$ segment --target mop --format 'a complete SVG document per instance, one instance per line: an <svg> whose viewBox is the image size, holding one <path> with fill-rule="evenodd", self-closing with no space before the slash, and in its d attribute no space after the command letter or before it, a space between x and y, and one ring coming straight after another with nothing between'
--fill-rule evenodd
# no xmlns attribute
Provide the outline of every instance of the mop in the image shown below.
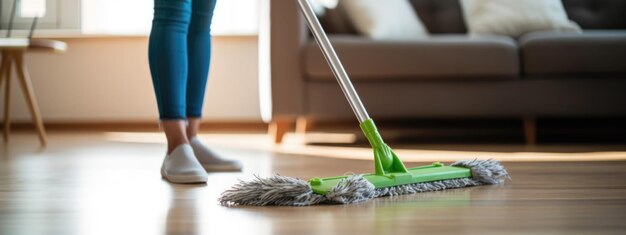
<svg viewBox="0 0 626 235"><path fill-rule="evenodd" d="M306 206L318 204L346 204L360 202L383 196L391 196L491 184L500 184L509 176L506 170L498 160L464 160L458 161L448 166L438 162L429 165L416 167L407 169L402 162L389 146L385 144L376 127L374 121L370 118L345 71L328 38L321 26L308 0L298 0L299 4L307 23L331 68L359 122L363 132L373 149L375 172L370 174L356 174L325 178L313 178L308 181L295 178L277 175L267 178L257 177L250 181L240 181L227 191L223 192L218 200L222 205L229 206L241 205L262 206L274 205L279 206Z"/></svg>

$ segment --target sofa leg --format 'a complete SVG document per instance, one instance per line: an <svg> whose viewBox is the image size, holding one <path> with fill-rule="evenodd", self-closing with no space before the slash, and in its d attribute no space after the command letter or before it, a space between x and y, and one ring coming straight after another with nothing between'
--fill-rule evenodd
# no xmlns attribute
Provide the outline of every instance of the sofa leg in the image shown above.
<svg viewBox="0 0 626 235"><path fill-rule="evenodd" d="M523 125L525 141L527 145L535 145L537 136L536 118L531 116L525 116L527 117L523 117Z"/></svg>
<svg viewBox="0 0 626 235"><path fill-rule="evenodd" d="M291 129L293 122L294 121L290 118L274 118L269 125L269 129L268 132L272 138L274 142L278 144L282 142L284 135Z"/></svg>
<svg viewBox="0 0 626 235"><path fill-rule="evenodd" d="M296 121L296 133L301 134L305 134L310 131L312 130L313 126L314 123L312 118L303 116L299 117L298 117Z"/></svg>

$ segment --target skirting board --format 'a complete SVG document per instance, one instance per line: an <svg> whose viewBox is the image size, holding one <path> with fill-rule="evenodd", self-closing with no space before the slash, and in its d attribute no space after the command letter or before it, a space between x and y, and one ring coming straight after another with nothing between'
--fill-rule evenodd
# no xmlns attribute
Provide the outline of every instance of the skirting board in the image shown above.
<svg viewBox="0 0 626 235"><path fill-rule="evenodd" d="M46 130L55 131L59 130L86 131L159 131L159 127L157 121L87 121L81 122L60 121L56 122L46 122L44 123ZM267 124L261 121L203 121L200 127L201 131L255 131L263 132L267 130ZM13 122L11 129L16 131L21 130L34 130L34 125L29 122Z"/></svg>

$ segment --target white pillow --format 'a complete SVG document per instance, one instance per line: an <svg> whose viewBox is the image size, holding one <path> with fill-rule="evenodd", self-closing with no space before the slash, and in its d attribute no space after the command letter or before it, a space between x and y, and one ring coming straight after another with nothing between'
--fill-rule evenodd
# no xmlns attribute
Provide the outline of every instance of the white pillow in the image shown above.
<svg viewBox="0 0 626 235"><path fill-rule="evenodd" d="M568 19L567 15L561 0L461 0L466 23L470 34L497 34L518 37L526 33L534 31L549 31L580 32L581 28L574 22Z"/></svg>
<svg viewBox="0 0 626 235"><path fill-rule="evenodd" d="M342 4L349 18L352 22L358 32L373 39L386 40L407 40L421 38L428 36L428 33L416 13L414 9L408 0L341 0L339 4Z"/></svg>

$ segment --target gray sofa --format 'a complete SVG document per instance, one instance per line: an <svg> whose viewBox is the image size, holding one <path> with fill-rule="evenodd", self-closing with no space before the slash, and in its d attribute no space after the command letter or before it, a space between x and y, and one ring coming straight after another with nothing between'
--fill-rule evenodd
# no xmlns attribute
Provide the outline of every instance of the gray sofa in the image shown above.
<svg viewBox="0 0 626 235"><path fill-rule="evenodd" d="M336 50L371 116L377 119L393 118L484 117L518 117L524 121L526 140L530 143L534 142L534 119L540 117L626 117L626 0L563 0L569 17L584 29L583 33L532 32L519 38L500 36L468 37L458 0L410 0L433 37L409 42L375 41L357 34L340 10L330 11L321 20ZM270 130L276 142L280 142L283 135L298 117L298 130L305 131L310 128L310 120L333 120L354 118L353 114L301 16L296 1L286 0L268 0L270 25L261 29L261 37L267 36L267 40L261 40L262 50L268 50L268 77L271 81L270 104L263 104L272 111L266 117L271 116Z"/></svg>

